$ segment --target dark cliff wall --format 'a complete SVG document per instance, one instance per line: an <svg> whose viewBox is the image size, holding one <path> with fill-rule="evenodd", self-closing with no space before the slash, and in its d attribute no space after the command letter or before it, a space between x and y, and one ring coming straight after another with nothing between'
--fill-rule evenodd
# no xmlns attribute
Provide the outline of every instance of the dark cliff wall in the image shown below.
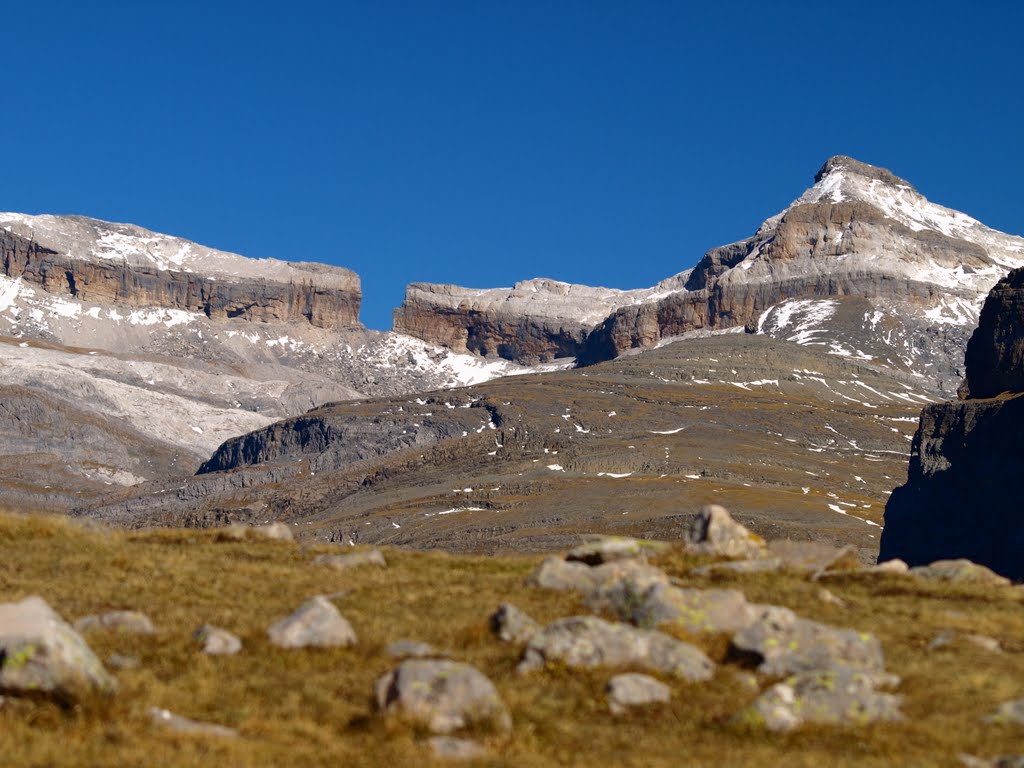
<svg viewBox="0 0 1024 768"><path fill-rule="evenodd" d="M931 405L924 410L912 447L907 483L894 491L887 505L879 561L900 558L913 565L946 558L967 557L1014 579L1024 579L1024 498L1015 484L1016 473L1024 466L1024 296L1024 269L1015 270L992 290L982 311L979 326L969 344L966 358L967 380L961 391L962 401Z"/></svg>
<svg viewBox="0 0 1024 768"><path fill-rule="evenodd" d="M123 262L72 258L12 233L0 230L0 260L5 275L34 283L50 293L71 295L84 302L113 303L135 307L158 306L203 313L214 319L241 318L253 321L278 322L305 320L317 327L332 328L357 326L362 293L356 287L346 290L318 285L315 274L311 271L308 279L273 281L240 277L228 281L193 272L169 271L130 265Z"/></svg>

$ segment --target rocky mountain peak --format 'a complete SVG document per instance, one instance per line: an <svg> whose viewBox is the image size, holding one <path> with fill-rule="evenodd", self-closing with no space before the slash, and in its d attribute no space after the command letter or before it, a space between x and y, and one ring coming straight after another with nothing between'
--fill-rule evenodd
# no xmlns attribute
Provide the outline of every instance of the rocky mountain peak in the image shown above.
<svg viewBox="0 0 1024 768"><path fill-rule="evenodd" d="M876 180L894 187L906 187L916 192L913 186L905 180L897 176L887 169L870 165L845 155L836 155L828 158L814 177L815 183L819 183L831 175L844 172L855 174L869 180Z"/></svg>

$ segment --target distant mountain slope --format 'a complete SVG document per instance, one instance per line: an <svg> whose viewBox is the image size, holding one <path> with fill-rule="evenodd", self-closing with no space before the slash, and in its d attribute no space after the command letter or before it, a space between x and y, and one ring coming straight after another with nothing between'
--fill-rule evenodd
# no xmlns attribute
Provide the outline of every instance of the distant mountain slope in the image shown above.
<svg viewBox="0 0 1024 768"><path fill-rule="evenodd" d="M618 291L537 280L517 284L513 289L470 290L450 286L412 285L396 315L396 328L437 344L521 361L575 355L584 365L614 358L629 349L647 347L682 334L746 326L748 330L823 348L829 354L849 356L918 375L928 389L951 393L959 383L962 354L986 293L1008 270L1024 264L1024 239L993 231L970 217L929 202L908 183L889 172L840 155L829 159L815 177L815 184L780 213L764 222L751 238L709 251L694 269L680 273L647 290Z"/></svg>
<svg viewBox="0 0 1024 768"><path fill-rule="evenodd" d="M330 401L462 385L525 369L515 364L456 354L410 337L366 330L359 325L360 282L352 271L325 265L245 258L132 226L73 216L32 216L0 213L0 356L6 384L22 388L20 396L0 399L11 420L0 422L0 440L6 456L18 463L17 482L0 485L0 504L65 507L109 490L109 486L188 477L222 441ZM102 434L102 439L76 439L75 434ZM46 418L40 418L42 402L53 406ZM25 442L25 425L31 425L31 441ZM158 453L160 460L138 459Z"/></svg>
<svg viewBox="0 0 1024 768"><path fill-rule="evenodd" d="M903 470L919 408L933 399L922 390L852 359L823 355L817 349L741 333L680 341L588 368L495 380L468 388L326 406L225 442L195 477L179 483L149 484L81 508L80 513L128 526L169 525L209 526L229 521L288 520L312 538L477 551L543 549L588 530L668 537L678 522L704 503L719 502L744 511L744 522L773 537L817 538L857 545L867 561L876 556L882 506Z"/></svg>

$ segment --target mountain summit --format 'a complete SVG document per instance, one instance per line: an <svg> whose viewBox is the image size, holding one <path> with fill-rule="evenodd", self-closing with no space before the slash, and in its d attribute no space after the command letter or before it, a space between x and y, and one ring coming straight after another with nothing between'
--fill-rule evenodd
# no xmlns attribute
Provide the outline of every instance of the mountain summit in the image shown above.
<svg viewBox="0 0 1024 768"><path fill-rule="evenodd" d="M824 348L830 354L853 357L924 379L933 392L953 392L958 384L964 348L987 291L1011 269L1024 264L1024 240L992 230L969 216L927 201L913 186L890 171L839 155L829 158L815 176L815 183L780 213L764 221L751 238L710 250L693 269L681 272L648 289L619 291L558 283L555 291L547 281L529 281L508 289L479 290L424 284L411 285L395 317L397 330L458 350L523 361L575 356L583 365L613 358L630 349L645 348L684 334L747 330Z"/></svg>

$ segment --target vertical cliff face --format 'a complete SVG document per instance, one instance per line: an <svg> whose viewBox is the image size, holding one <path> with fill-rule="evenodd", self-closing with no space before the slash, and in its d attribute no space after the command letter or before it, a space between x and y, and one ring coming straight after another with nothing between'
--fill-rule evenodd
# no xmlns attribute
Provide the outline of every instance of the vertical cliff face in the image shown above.
<svg viewBox="0 0 1024 768"><path fill-rule="evenodd" d="M18 214L0 214L0 255L4 275L34 283L50 293L68 295L85 302L118 304L130 307L160 307L204 314L213 319L239 318L259 322L305 321L318 328L357 327L361 295L359 277L349 270L318 264L250 259L128 225L108 223L76 216L26 216Z"/></svg>
<svg viewBox="0 0 1024 768"><path fill-rule="evenodd" d="M961 401L931 405L924 410L913 443L907 483L894 491L887 506L879 560L901 558L914 565L944 558L967 557L1012 578L1024 580L1024 501L1014 483L1024 461L1024 282L1024 269L1017 269L1000 282L989 295L981 314L979 326L969 342L966 359L967 375Z"/></svg>
<svg viewBox="0 0 1024 768"><path fill-rule="evenodd" d="M579 355L589 331L617 307L648 300L663 290L664 286L633 291L598 288L545 279L534 279L517 283L510 289L503 288L479 290L450 285L415 283L407 288L405 299L394 315L394 330L461 352L471 352L486 357L493 356L530 364Z"/></svg>

